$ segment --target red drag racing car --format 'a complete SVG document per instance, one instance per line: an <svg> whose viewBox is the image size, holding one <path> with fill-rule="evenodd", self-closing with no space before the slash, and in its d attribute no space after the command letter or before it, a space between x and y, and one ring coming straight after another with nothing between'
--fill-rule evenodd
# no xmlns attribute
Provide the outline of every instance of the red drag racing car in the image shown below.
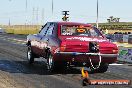
<svg viewBox="0 0 132 88"><path fill-rule="evenodd" d="M42 26L41 30L38 34L30 35L27 36L27 47L28 45L27 57L29 61L30 65L31 64L34 62L34 58L43 57L47 60L47 69L52 70L59 69L60 67L69 66L84 66L92 68L94 71L96 68L96 71L103 72L107 71L108 67L108 64L114 63L117 59L118 53L118 49L116 45L111 42L95 27L89 24L80 23L70 22L48 22L43 26Z"/></svg>

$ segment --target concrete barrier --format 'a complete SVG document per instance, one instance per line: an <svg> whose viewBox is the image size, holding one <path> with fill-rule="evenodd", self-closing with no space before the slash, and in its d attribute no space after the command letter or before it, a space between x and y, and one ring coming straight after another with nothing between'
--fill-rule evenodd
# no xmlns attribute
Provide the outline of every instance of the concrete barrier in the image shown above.
<svg viewBox="0 0 132 88"><path fill-rule="evenodd" d="M132 63L132 49L128 48L124 48L126 49L123 48L121 50L120 48L118 59L118 61L120 61Z"/></svg>
<svg viewBox="0 0 132 88"><path fill-rule="evenodd" d="M122 43L123 41L123 34L116 34L115 36L115 40L118 42Z"/></svg>
<svg viewBox="0 0 132 88"><path fill-rule="evenodd" d="M123 35L123 43L128 43L128 41L129 35Z"/></svg>
<svg viewBox="0 0 132 88"><path fill-rule="evenodd" d="M128 43L132 44L132 34L130 34L128 38Z"/></svg>
<svg viewBox="0 0 132 88"><path fill-rule="evenodd" d="M109 39L113 42L124 43L132 44L132 34L126 35L128 34L107 34L107 36L108 36L112 39Z"/></svg>

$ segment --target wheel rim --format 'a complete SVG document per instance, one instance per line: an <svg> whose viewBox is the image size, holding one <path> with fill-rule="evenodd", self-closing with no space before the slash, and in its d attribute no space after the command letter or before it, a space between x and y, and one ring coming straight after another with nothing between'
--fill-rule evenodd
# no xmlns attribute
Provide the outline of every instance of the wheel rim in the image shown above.
<svg viewBox="0 0 132 88"><path fill-rule="evenodd" d="M48 69L52 69L53 63L53 57L50 55L48 59Z"/></svg>
<svg viewBox="0 0 132 88"><path fill-rule="evenodd" d="M28 60L32 59L31 58L31 49L29 49L27 53Z"/></svg>

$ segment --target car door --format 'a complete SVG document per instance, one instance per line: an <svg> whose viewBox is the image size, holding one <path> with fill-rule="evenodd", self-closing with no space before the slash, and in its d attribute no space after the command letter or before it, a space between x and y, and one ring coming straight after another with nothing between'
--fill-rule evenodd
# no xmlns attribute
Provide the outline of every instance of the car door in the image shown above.
<svg viewBox="0 0 132 88"><path fill-rule="evenodd" d="M40 32L36 35L35 41L34 39L36 45L35 45L34 49L33 49L36 54L40 56L41 56L42 51L43 53L43 48L41 42L42 38L46 35L47 30L50 24L51 23L47 23L41 28Z"/></svg>
<svg viewBox="0 0 132 88"><path fill-rule="evenodd" d="M45 35L41 40L41 44L43 44L42 47L43 45L43 50L42 55L45 56L46 52L45 54L45 50L48 48L51 48L51 46L50 46L52 41L53 31L55 26L54 23L50 23L50 25L47 30Z"/></svg>

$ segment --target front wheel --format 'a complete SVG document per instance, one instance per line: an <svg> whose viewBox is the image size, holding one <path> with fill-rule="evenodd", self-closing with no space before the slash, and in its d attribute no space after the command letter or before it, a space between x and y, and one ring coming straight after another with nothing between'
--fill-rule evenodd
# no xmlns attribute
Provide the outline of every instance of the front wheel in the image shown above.
<svg viewBox="0 0 132 88"><path fill-rule="evenodd" d="M27 58L29 63L30 64L34 63L34 55L32 51L31 46L28 46L27 54Z"/></svg>

